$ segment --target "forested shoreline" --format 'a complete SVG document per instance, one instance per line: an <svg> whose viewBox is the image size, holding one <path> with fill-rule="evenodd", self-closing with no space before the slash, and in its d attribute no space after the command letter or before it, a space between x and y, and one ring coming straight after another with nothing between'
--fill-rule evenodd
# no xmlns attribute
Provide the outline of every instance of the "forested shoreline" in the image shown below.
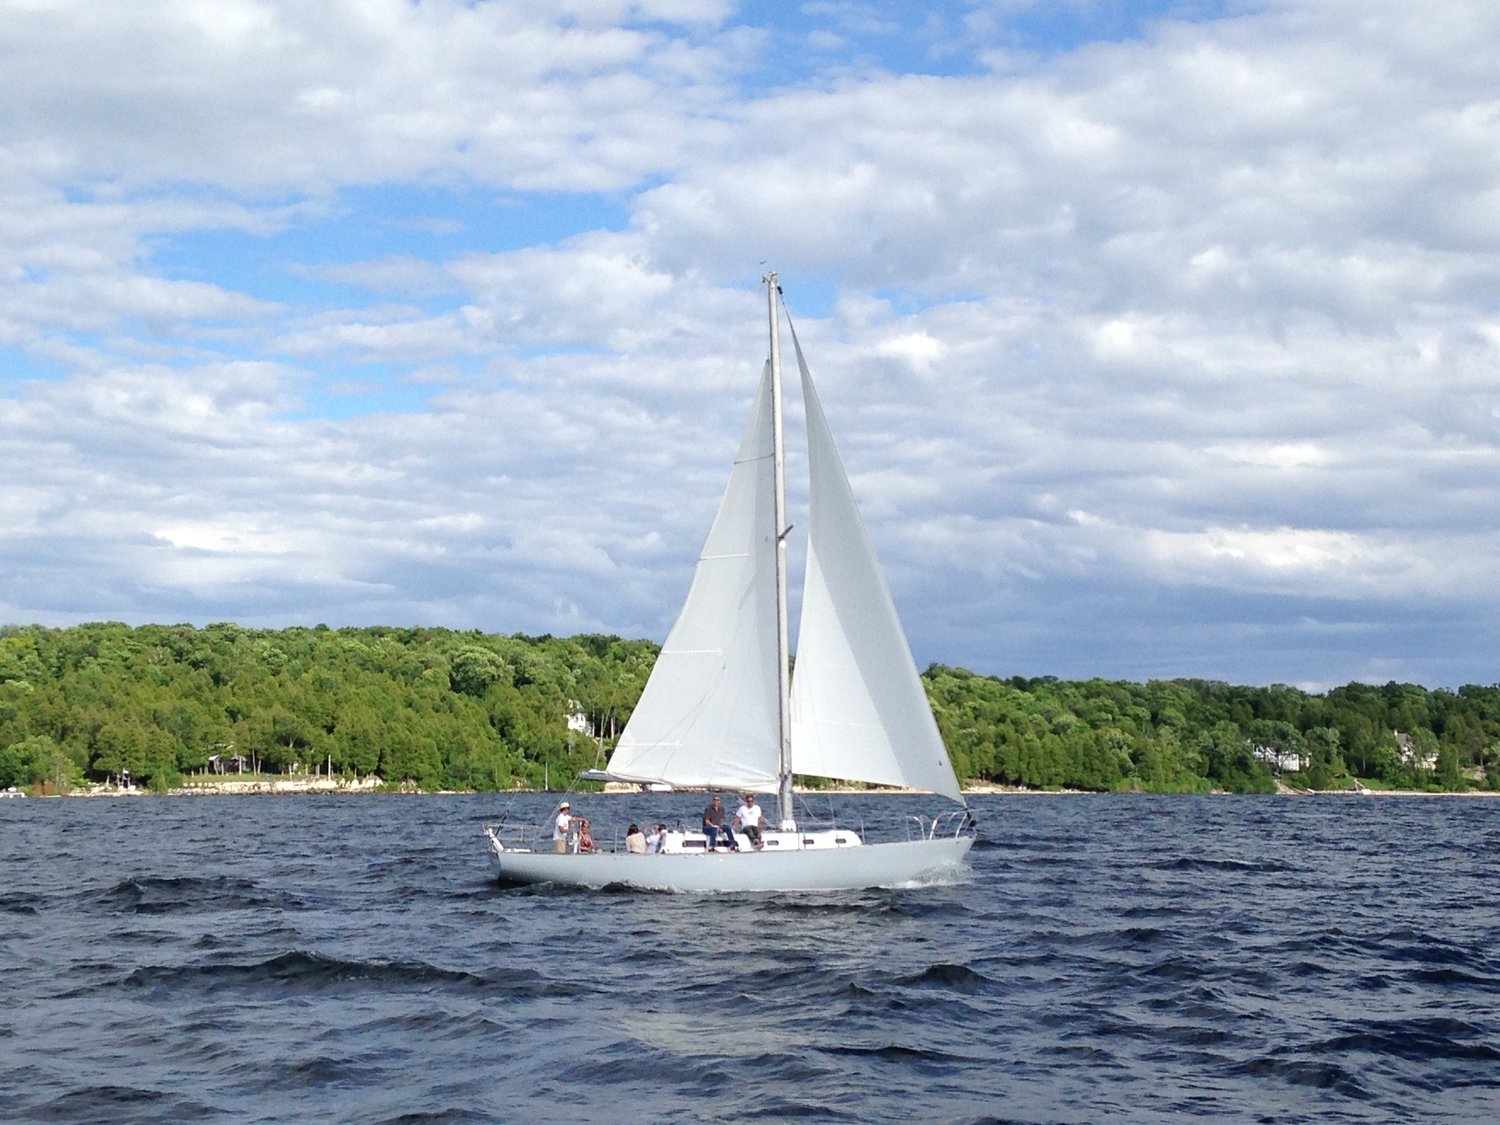
<svg viewBox="0 0 1500 1125"><path fill-rule="evenodd" d="M108 621L61 628L0 626L0 784L54 793L128 774L138 783L162 791L214 769L382 779L386 784L485 791L567 784L578 771L601 763L644 686L658 650L651 642L599 635L566 637L486 634L433 628L253 629L231 624L130 626ZM1349 684L1317 695L1283 685L1252 687L1195 679L1137 682L989 676L934 664L922 676L960 779L977 784L1106 791L1267 792L1281 784L1312 789L1367 787L1454 791L1500 787L1500 686L1468 685L1452 691L1409 684Z"/></svg>

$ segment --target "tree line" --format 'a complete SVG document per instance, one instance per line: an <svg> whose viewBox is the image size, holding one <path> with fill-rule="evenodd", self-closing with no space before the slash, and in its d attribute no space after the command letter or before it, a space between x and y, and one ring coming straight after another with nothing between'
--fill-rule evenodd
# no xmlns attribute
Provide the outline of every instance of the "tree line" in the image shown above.
<svg viewBox="0 0 1500 1125"><path fill-rule="evenodd" d="M1112 680L1061 681L1053 677L999 679L935 664L923 675L958 774L1030 787L1105 790L1267 792L1279 782L1297 788L1410 788L1445 792L1500 786L1500 685L1460 687L1456 692L1393 682L1380 686L1354 682L1317 695L1284 685L1253 688L1197 678L1138 683Z"/></svg>
<svg viewBox="0 0 1500 1125"><path fill-rule="evenodd" d="M0 787L23 786L51 793L128 774L138 783L165 790L211 768L369 777L430 789L498 790L568 784L578 771L600 764L639 696L658 651L651 642L601 635L554 637L389 627L252 629L232 624L131 626L107 621L57 629L34 626L0 627ZM989 784L1096 790L1267 791L1281 783L1320 789L1360 785L1456 790L1500 781L1500 686L1431 690L1412 684L1351 684L1317 695L1282 685L1247 687L1194 679L1147 682L986 676L935 664L923 676L959 778Z"/></svg>

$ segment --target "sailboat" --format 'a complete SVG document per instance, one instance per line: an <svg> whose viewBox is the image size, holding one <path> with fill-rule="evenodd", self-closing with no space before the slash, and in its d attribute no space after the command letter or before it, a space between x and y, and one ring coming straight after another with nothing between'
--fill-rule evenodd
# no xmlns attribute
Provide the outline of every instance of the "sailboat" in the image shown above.
<svg viewBox="0 0 1500 1125"><path fill-rule="evenodd" d="M665 891L815 891L910 885L948 877L961 867L973 841L971 819L790 320L805 412L809 476L809 525L795 673L790 666L788 610L788 539L782 399L781 290L775 273L766 276L769 355L723 499L697 564L687 598L605 770L585 771L584 778L717 791L776 794L778 809L758 848L712 848L702 832L668 832L657 854L559 852L505 844L498 825L485 827L501 880L599 887L618 885ZM953 803L933 818L908 817L906 838L870 844L852 829L799 827L794 808L793 773L931 792Z"/></svg>

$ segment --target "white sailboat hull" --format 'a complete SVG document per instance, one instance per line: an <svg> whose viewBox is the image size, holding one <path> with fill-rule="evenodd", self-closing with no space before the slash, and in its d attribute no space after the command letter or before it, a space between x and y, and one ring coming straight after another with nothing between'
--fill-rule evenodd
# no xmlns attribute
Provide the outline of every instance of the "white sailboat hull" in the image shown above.
<svg viewBox="0 0 1500 1125"><path fill-rule="evenodd" d="M656 891L700 893L775 891L829 891L908 886L950 878L960 870L973 840L964 836L780 852L746 850L705 854L643 854L625 853L583 854L510 850L489 837L500 879L509 883L547 883L596 889L616 885Z"/></svg>

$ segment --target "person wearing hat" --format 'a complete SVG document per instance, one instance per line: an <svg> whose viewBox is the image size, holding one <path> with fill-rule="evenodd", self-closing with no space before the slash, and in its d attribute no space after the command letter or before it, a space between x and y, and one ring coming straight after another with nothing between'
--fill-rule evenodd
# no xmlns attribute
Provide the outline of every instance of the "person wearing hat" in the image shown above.
<svg viewBox="0 0 1500 1125"><path fill-rule="evenodd" d="M568 839L572 829L574 819L570 812L570 805L569 801L562 801L559 806L554 826L553 840L555 853L563 853L567 852Z"/></svg>

